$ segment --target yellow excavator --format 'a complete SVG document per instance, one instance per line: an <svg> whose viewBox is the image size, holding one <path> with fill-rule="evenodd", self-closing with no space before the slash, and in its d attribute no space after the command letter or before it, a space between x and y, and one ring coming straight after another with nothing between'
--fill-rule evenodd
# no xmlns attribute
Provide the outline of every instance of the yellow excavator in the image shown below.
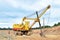
<svg viewBox="0 0 60 40"><path fill-rule="evenodd" d="M41 17L50 7L50 5L49 5L40 13L42 14L38 15L38 11L36 11L37 18L29 18L25 17L22 19L22 23L20 24L13 24L13 30L14 30L16 35L27 35L32 34L30 32L33 25L37 22L39 22L39 25L40 23L39 17L40 19ZM27 20L34 20L34 21L30 26L30 22ZM42 25L40 25L40 26L41 26Z"/></svg>

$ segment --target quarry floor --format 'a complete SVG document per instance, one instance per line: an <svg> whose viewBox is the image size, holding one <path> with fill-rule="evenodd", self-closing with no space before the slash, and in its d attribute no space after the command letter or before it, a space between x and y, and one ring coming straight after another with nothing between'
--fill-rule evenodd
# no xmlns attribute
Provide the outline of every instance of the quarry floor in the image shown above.
<svg viewBox="0 0 60 40"><path fill-rule="evenodd" d="M25 35L21 36L19 35L15 35L13 30L0 30L0 40L60 40L60 26L52 28L48 28L42 29L43 36L40 35L41 31L40 33L40 29L36 29L32 30L32 34L29 36ZM9 32L10 32L10 33L9 34Z"/></svg>

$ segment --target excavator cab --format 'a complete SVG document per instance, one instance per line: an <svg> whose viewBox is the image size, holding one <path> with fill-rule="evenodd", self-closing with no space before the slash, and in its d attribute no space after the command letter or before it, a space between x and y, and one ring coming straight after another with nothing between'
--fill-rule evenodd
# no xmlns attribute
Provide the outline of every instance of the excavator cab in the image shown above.
<svg viewBox="0 0 60 40"><path fill-rule="evenodd" d="M24 27L20 31L21 32L21 35L27 35L30 29L29 27L29 21L25 21L22 26ZM23 25L24 25L24 26Z"/></svg>
<svg viewBox="0 0 60 40"><path fill-rule="evenodd" d="M29 26L30 22L29 21L25 21L25 30L29 30Z"/></svg>

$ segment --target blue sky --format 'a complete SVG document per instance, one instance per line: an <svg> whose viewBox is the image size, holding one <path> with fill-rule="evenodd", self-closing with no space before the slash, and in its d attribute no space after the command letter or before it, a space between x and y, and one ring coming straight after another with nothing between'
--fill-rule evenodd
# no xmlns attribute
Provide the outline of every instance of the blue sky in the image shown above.
<svg viewBox="0 0 60 40"><path fill-rule="evenodd" d="M17 23L21 23L22 18L25 16L27 16L34 13L36 11L38 11L44 8L49 5L51 5L51 8L42 16L40 20L41 20L41 24L43 25L43 18L45 18L45 25L52 25L58 22L60 22L60 0L0 0L0 27L4 28L3 27L9 28L7 27L12 27L13 24ZM35 27L39 24L37 22L33 27ZM34 17L33 15L32 18Z"/></svg>

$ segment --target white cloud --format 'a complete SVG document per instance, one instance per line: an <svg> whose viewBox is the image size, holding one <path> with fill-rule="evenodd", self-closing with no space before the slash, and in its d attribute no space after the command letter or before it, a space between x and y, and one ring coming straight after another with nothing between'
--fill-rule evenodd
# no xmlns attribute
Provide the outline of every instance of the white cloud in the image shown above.
<svg viewBox="0 0 60 40"><path fill-rule="evenodd" d="M10 22L0 22L0 27L2 28L6 27L5 28L11 27L12 29L14 23L15 24L21 24L22 22L22 18L17 18L8 20ZM2 21L3 21L3 20L2 19Z"/></svg>
<svg viewBox="0 0 60 40"><path fill-rule="evenodd" d="M44 0L42 1L38 1L34 4L33 5L33 6L35 10L40 10L40 9L45 7L51 4L50 2L52 1ZM35 8L36 8L37 9L35 9Z"/></svg>
<svg viewBox="0 0 60 40"><path fill-rule="evenodd" d="M28 3L26 4L25 2L13 0L7 0L5 1L13 7L16 8L21 8L27 10L36 10L34 11L39 10L44 7L45 7L50 4L52 4L50 2L52 1L48 0L50 1L46 0L42 0L44 1L38 0L34 2L34 3L29 5Z"/></svg>
<svg viewBox="0 0 60 40"><path fill-rule="evenodd" d="M7 28L11 26L11 23L0 23L0 27L3 28Z"/></svg>
<svg viewBox="0 0 60 40"><path fill-rule="evenodd" d="M38 0L33 3L30 4L23 1L11 0L5 0L5 2L8 2L6 3L15 8L21 8L27 10L36 10L34 11L39 10L40 10L40 9L45 7L49 5L49 4L51 5L55 4L54 5L56 4L59 5L60 4L59 0L58 1L56 0L48 0L50 1L46 0ZM29 0L28 2L30 2Z"/></svg>
<svg viewBox="0 0 60 40"><path fill-rule="evenodd" d="M14 0L6 0L4 1L8 3L7 4L11 5L13 7L17 8L19 6L17 2Z"/></svg>
<svg viewBox="0 0 60 40"><path fill-rule="evenodd" d="M56 9L52 9L51 12L50 17L53 18L59 18L60 16L60 9L58 8L54 8Z"/></svg>
<svg viewBox="0 0 60 40"><path fill-rule="evenodd" d="M52 4L53 3L57 5L60 5L60 0L52 0Z"/></svg>

